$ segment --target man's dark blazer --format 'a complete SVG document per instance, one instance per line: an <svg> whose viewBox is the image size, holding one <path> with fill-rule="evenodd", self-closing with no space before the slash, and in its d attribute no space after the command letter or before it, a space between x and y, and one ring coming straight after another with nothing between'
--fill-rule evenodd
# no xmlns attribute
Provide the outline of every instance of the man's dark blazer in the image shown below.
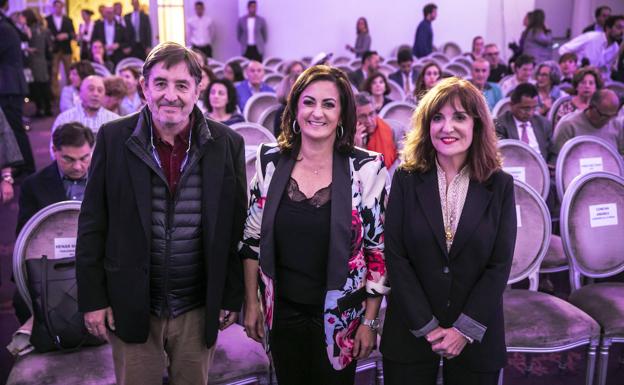
<svg viewBox="0 0 624 385"><path fill-rule="evenodd" d="M47 25L50 31L53 38L52 52L54 53L61 52L68 55L72 53L71 48L71 40L75 39L75 32L72 20L69 17L65 16L62 17L61 29L57 30L54 20L53 15L46 16ZM56 41L56 36L61 33L66 33L69 35L68 39L61 41Z"/></svg>
<svg viewBox="0 0 624 385"><path fill-rule="evenodd" d="M552 125L547 119L539 115L533 115L530 121L532 127L539 146L541 155L548 164L552 164L556 161L556 157L553 146L552 137ZM518 131L511 111L506 111L503 115L495 119L495 128L498 137L502 139L514 139L519 140Z"/></svg>
<svg viewBox="0 0 624 385"><path fill-rule="evenodd" d="M129 43L127 37L127 33L122 25L115 21L115 33L113 42L107 42L103 20L99 20L95 22L91 41L99 40L103 42L104 46L114 43L119 43L119 48L113 52L112 56L107 56L115 65L121 60L125 57L125 56L122 50L127 47Z"/></svg>
<svg viewBox="0 0 624 385"><path fill-rule="evenodd" d="M484 182L470 181L465 203L451 249L447 253L436 167L425 173L398 170L394 175L385 219L385 255L391 288L380 349L384 357L394 361L408 363L423 361L439 360L439 356L432 352L431 345L424 337L416 337L409 331L423 329L436 317L441 327L450 328L462 313L487 328L481 342L469 343L454 361L472 371L496 371L505 365L506 355L502 297L511 267L516 235L516 215L513 177L499 170Z"/></svg>
<svg viewBox="0 0 624 385"><path fill-rule="evenodd" d="M390 80L392 80L401 86L402 90L404 88L403 79L403 74L401 70L397 70L397 71L393 73L388 76ZM416 84L416 80L419 73L415 70L417 69L412 69L411 74L414 86Z"/></svg>
<svg viewBox="0 0 624 385"><path fill-rule="evenodd" d="M14 95L19 96L28 94L28 88L24 76L23 54L21 48L21 43L20 32L15 26L10 18L0 11L0 95Z"/></svg>
<svg viewBox="0 0 624 385"><path fill-rule="evenodd" d="M363 83L365 78L364 74L362 69L358 69L358 70L350 72L348 75L348 77L352 84L359 90Z"/></svg>
<svg viewBox="0 0 624 385"><path fill-rule="evenodd" d="M140 42L143 47L143 52L147 48L152 47L152 31L149 16L141 11L139 14L140 21L139 24L139 38ZM128 41L130 45L135 45L135 29L133 23L133 13L127 13L124 17L126 27L127 37ZM142 53L145 55L145 52Z"/></svg>
<svg viewBox="0 0 624 385"><path fill-rule="evenodd" d="M152 174L160 171L149 149L149 109L145 107L139 112L106 124L99 130L90 170L89 178L79 218L76 255L79 310L84 313L112 306L117 336L127 343L143 343L148 339L150 308L150 267ZM196 106L193 112L194 125L192 135L194 139L187 167L199 164L202 181L202 226L206 284L205 321L205 340L208 348L215 343L219 324L219 310L240 311L243 296L242 265L237 253L237 245L241 237L246 214L246 183L243 138L225 125L204 118L201 112Z"/></svg>
<svg viewBox="0 0 624 385"><path fill-rule="evenodd" d="M67 198L56 160L53 163L41 170L25 179L20 188L19 207L16 229L16 234L18 234L29 219L40 210L52 204L66 200Z"/></svg>

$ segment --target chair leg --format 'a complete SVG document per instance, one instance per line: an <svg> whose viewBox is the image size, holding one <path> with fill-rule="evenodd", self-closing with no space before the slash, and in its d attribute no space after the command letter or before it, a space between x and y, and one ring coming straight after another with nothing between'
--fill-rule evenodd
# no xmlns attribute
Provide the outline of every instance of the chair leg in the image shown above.
<svg viewBox="0 0 624 385"><path fill-rule="evenodd" d="M594 380L596 363L596 353L597 347L595 343L590 343L587 357L587 361L586 380L585 385L592 385Z"/></svg>
<svg viewBox="0 0 624 385"><path fill-rule="evenodd" d="M598 361L598 385L606 385L607 372L608 366L609 350L611 343L610 339L603 338L600 348L600 355Z"/></svg>

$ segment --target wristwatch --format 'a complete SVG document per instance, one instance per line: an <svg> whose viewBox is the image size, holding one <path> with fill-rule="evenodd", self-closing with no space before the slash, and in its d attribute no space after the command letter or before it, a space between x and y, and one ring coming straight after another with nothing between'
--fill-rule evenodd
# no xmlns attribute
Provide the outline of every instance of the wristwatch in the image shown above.
<svg viewBox="0 0 624 385"><path fill-rule="evenodd" d="M2 177L2 181L6 182L12 185L14 184L14 180L11 174L3 174Z"/></svg>
<svg viewBox="0 0 624 385"><path fill-rule="evenodd" d="M377 318L371 320L367 319L364 317L362 317L361 320L361 324L367 326L372 330L376 332L380 325L379 319Z"/></svg>

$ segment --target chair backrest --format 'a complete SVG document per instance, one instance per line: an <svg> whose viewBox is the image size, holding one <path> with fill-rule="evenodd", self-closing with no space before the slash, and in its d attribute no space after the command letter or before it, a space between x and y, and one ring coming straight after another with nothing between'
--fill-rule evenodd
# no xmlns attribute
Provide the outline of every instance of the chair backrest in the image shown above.
<svg viewBox="0 0 624 385"><path fill-rule="evenodd" d="M397 120L404 123L408 126L415 108L413 104L407 102L399 101L394 101L396 102L391 102L384 106L379 113L379 116L384 119L392 119Z"/></svg>
<svg viewBox="0 0 624 385"><path fill-rule="evenodd" d="M596 278L611 276L624 271L624 177L605 172L592 172L575 178L565 193L561 206L560 218L561 236L564 251L570 262L570 280L572 291L581 287L581 275Z"/></svg>
<svg viewBox="0 0 624 385"><path fill-rule="evenodd" d="M443 45L442 51L447 57L452 58L461 55L462 51L460 47L457 43L453 42L448 42Z"/></svg>
<svg viewBox="0 0 624 385"><path fill-rule="evenodd" d="M381 73L387 78L388 78L390 74L394 73L396 70L395 68L389 65L385 64L380 64L378 70Z"/></svg>
<svg viewBox="0 0 624 385"><path fill-rule="evenodd" d="M119 76L122 69L123 69L130 66L131 67L135 67L139 69L139 71L141 71L144 64L144 61L138 58L134 57L128 57L123 59L116 65L115 70L115 75Z"/></svg>
<svg viewBox="0 0 624 385"><path fill-rule="evenodd" d="M391 99L397 101L401 101L405 100L405 93L402 87L394 81L390 79L387 79L390 90L390 94L387 96Z"/></svg>
<svg viewBox="0 0 624 385"><path fill-rule="evenodd" d="M519 140L509 139L504 139L498 141L498 146L503 158L503 170L512 175L515 179L527 184L537 191L541 196L545 201L548 196L550 188L550 173L547 164L540 154L527 144Z"/></svg>
<svg viewBox="0 0 624 385"><path fill-rule="evenodd" d="M44 208L38 212L24 225L17 238L13 253L13 274L18 291L32 312L32 305L27 284L28 278L26 273L25 264L25 259L38 259L45 255L50 259L66 258L75 256L75 248L78 224L78 217L81 205L81 201L65 201L53 204Z"/></svg>
<svg viewBox="0 0 624 385"><path fill-rule="evenodd" d="M217 79L218 77L219 79L224 78L224 70L222 67L218 67L214 69L213 68L213 73Z"/></svg>
<svg viewBox="0 0 624 385"><path fill-rule="evenodd" d="M272 73L264 76L263 82L270 86L271 88L276 89L276 88L285 76L280 73Z"/></svg>
<svg viewBox="0 0 624 385"><path fill-rule="evenodd" d="M336 55L331 61L331 62L333 66L346 65L348 66L352 59L351 57Z"/></svg>
<svg viewBox="0 0 624 385"><path fill-rule="evenodd" d="M397 59L395 58L391 59L388 59L383 63L393 68L394 70L395 71L399 69L400 67Z"/></svg>
<svg viewBox="0 0 624 385"><path fill-rule="evenodd" d="M234 62L238 62L240 66L244 69L248 63L249 61L249 59L245 57L241 56L234 56L227 60L225 64L227 65L229 63Z"/></svg>
<svg viewBox="0 0 624 385"><path fill-rule="evenodd" d="M283 61L284 60L278 57L267 57L263 62L264 67L267 68L277 69L277 68Z"/></svg>
<svg viewBox="0 0 624 385"><path fill-rule="evenodd" d="M551 232L551 220L549 211L545 202L538 192L526 184L518 180L514 180L515 201L517 222L517 233L512 264L508 284L512 284L529 277L530 290L537 290L539 268L550 244Z"/></svg>
<svg viewBox="0 0 624 385"><path fill-rule="evenodd" d="M276 139L272 133L264 127L259 124L255 123L247 122L242 122L231 125L230 128L238 133L243 137L246 146L257 146L264 143L275 143Z"/></svg>
<svg viewBox="0 0 624 385"><path fill-rule="evenodd" d="M409 124L406 125L405 123L398 120L392 119L383 119L391 128L393 132L393 137L395 140L397 146L397 150L402 150L404 145L405 137L409 129Z"/></svg>
<svg viewBox="0 0 624 385"><path fill-rule="evenodd" d="M259 124L264 127L271 132L274 132L274 128L275 116L282 105L277 104L272 106L271 106L264 110L260 116L258 120Z"/></svg>
<svg viewBox="0 0 624 385"><path fill-rule="evenodd" d="M453 64L454 63L460 63L464 65L469 69L471 68L473 62L470 56L457 56L452 59Z"/></svg>
<svg viewBox="0 0 624 385"><path fill-rule="evenodd" d="M605 88L611 89L612 90L617 93L621 100L624 96L624 83L617 81L611 80L606 82L605 83Z"/></svg>
<svg viewBox="0 0 624 385"><path fill-rule="evenodd" d="M442 66L443 66L450 61L449 57L447 57L444 53L440 52L433 52L426 57L436 62Z"/></svg>
<svg viewBox="0 0 624 385"><path fill-rule="evenodd" d="M361 68L362 62L361 64L361 59L357 58L358 59L352 59L350 63L348 64L349 68L353 71L355 71Z"/></svg>
<svg viewBox="0 0 624 385"><path fill-rule="evenodd" d="M90 62L95 71L96 75L103 77L107 77L112 75L110 71L109 71L107 67L101 64L93 62Z"/></svg>
<svg viewBox="0 0 624 385"><path fill-rule="evenodd" d="M555 171L555 182L558 196L560 200L563 199L563 195L574 178L579 175L596 171L603 171L612 173L620 176L624 176L624 162L622 157L612 145L601 138L584 135L575 137L567 141L560 150L557 160Z"/></svg>
<svg viewBox="0 0 624 385"><path fill-rule="evenodd" d="M458 77L464 78L470 74L470 69L468 68L463 64L459 62L449 62L444 68L444 70L449 72Z"/></svg>
<svg viewBox="0 0 624 385"><path fill-rule="evenodd" d="M278 104L277 98L275 93L271 92L260 92L251 96L247 102L244 107L243 115L246 121L249 122L257 123L260 116L268 107Z"/></svg>
<svg viewBox="0 0 624 385"><path fill-rule="evenodd" d="M554 133L555 128L557 122L556 119L557 113L562 104L572 99L572 96L567 95L569 96L564 96L559 98L554 101L549 111L548 110L547 118L551 123L552 124L553 132Z"/></svg>
<svg viewBox="0 0 624 385"><path fill-rule="evenodd" d="M505 112L510 110L511 101L509 97L506 97L498 101L492 110L492 116L495 118L500 116L505 113Z"/></svg>

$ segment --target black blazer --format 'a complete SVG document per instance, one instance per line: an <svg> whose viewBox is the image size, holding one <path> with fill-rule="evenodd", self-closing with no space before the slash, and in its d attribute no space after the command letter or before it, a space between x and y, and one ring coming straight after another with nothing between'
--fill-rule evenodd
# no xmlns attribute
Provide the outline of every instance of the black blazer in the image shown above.
<svg viewBox="0 0 624 385"><path fill-rule="evenodd" d="M152 33L150 21L148 15L141 11L139 14L140 21L139 24L139 39L141 44L146 48L152 46ZM124 17L126 28L127 38L130 44L134 44L135 40L135 29L132 23L133 18L131 13L127 13Z"/></svg>
<svg viewBox="0 0 624 385"><path fill-rule="evenodd" d="M126 31L122 25L115 21L115 27L114 42L107 42L103 20L99 20L95 22L91 42L98 40L102 41L105 47L107 44L118 43L120 47L112 53L114 54L107 56L115 65L121 60L125 57L125 56L122 50L128 46L128 42L127 35Z"/></svg>
<svg viewBox="0 0 624 385"><path fill-rule="evenodd" d="M348 77L352 84L359 90L363 83L365 78L362 68L357 70L349 73Z"/></svg>
<svg viewBox="0 0 624 385"><path fill-rule="evenodd" d="M61 29L57 30L54 20L53 15L46 16L47 25L51 33L53 40L52 53L61 52L64 54L71 54L71 40L75 39L75 32L72 20L69 17L65 16L62 17ZM66 33L70 36L68 39L61 41L56 41L56 36L61 33Z"/></svg>
<svg viewBox="0 0 624 385"><path fill-rule="evenodd" d="M21 33L16 27L10 18L0 11L0 49L0 95L24 95L28 94L28 89L24 74L23 56L21 48Z"/></svg>
<svg viewBox="0 0 624 385"><path fill-rule="evenodd" d="M117 336L127 343L144 343L149 335L150 295L151 195L151 176L157 166L149 151L149 133L146 121L149 113L146 106L142 111L106 124L99 131L79 220L76 255L77 267L78 300L80 311L87 312L112 306ZM220 309L240 311L243 295L242 266L237 251L237 244L241 237L246 213L246 183L243 138L223 124L204 119L198 108L193 111L195 124L192 134L195 138L189 159L189 165L199 162L202 179L202 224L206 287L205 312L205 340L208 348L215 343L219 324L218 319Z"/></svg>
<svg viewBox="0 0 624 385"><path fill-rule="evenodd" d="M19 208L16 229L16 234L18 234L29 219L40 210L52 204L66 200L67 198L56 160L54 162L43 169L25 179L21 186L19 201Z"/></svg>
<svg viewBox="0 0 624 385"><path fill-rule="evenodd" d="M394 176L386 214L385 229L385 254L391 288L380 349L386 358L401 362L413 362L439 359L424 337L416 337L409 331L425 328L435 317L441 327L450 328L463 313L487 328L481 340L468 344L455 360L472 371L496 371L505 365L506 357L502 296L510 271L516 236L516 217L513 178L499 170L484 184L471 180L453 244L449 253L446 248L436 169L425 173L397 171Z"/></svg>
<svg viewBox="0 0 624 385"><path fill-rule="evenodd" d="M388 76L390 80L392 80L398 84L403 89L404 85L403 84L403 74L400 70L396 70L398 71L394 72ZM415 88L416 81L418 74L415 68L411 71L411 75Z"/></svg>
<svg viewBox="0 0 624 385"><path fill-rule="evenodd" d="M548 164L553 164L556 160L556 155L554 151L552 139L552 126L549 120L539 115L534 115L530 120L536 139L539 145L541 155ZM514 139L519 140L518 131L511 111L506 111L503 115L495 119L495 128L498 137L502 139Z"/></svg>

